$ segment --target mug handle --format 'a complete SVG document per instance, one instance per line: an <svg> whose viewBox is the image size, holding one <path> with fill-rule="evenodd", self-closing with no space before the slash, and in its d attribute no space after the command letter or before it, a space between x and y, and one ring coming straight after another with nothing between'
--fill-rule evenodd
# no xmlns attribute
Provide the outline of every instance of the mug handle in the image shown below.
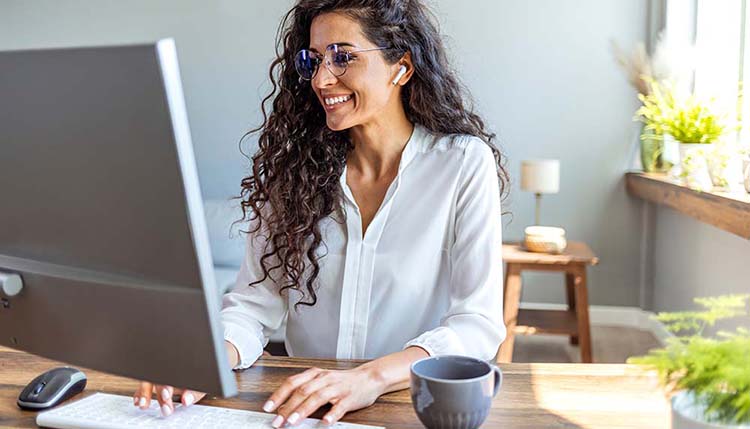
<svg viewBox="0 0 750 429"><path fill-rule="evenodd" d="M493 397L495 397L499 391L502 384L503 377L502 372L499 368L499 367L491 363L491 367L495 375L494 380L494 384Z"/></svg>

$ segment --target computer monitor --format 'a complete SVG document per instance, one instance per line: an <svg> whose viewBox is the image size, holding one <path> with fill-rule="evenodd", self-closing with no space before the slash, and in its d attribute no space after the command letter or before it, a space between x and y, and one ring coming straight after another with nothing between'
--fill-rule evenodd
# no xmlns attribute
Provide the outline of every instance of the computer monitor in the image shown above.
<svg viewBox="0 0 750 429"><path fill-rule="evenodd" d="M4 274L6 294L0 289L0 344L50 358L111 373L227 396L236 395L236 381L226 358L210 249L174 42L168 38L154 43L129 46L0 51L0 273ZM14 280L21 279L24 287L12 297Z"/></svg>

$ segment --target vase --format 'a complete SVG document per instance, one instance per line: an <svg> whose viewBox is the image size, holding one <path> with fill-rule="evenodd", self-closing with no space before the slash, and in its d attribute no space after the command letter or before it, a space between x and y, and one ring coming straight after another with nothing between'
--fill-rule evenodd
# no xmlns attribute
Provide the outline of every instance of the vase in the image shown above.
<svg viewBox="0 0 750 429"><path fill-rule="evenodd" d="M640 156L643 172L656 172L663 173L668 171L673 166L665 160L663 156L664 148L664 142L661 137L654 134L653 130L648 130L644 129L641 136L640 143Z"/></svg>
<svg viewBox="0 0 750 429"><path fill-rule="evenodd" d="M742 164L742 168L744 183L745 190L749 193L750 193L750 157L746 157L748 158L744 158Z"/></svg>
<svg viewBox="0 0 750 429"><path fill-rule="evenodd" d="M708 144L690 143L679 142L679 147L680 169L679 176L688 187L702 191L708 191L712 189L713 185L709 171L707 159L707 150L710 146Z"/></svg>
<svg viewBox="0 0 750 429"><path fill-rule="evenodd" d="M745 429L750 428L750 425L737 425L714 423L708 422L705 417L706 406L696 402L694 394L689 391L683 391L674 395L671 400L672 414L672 429Z"/></svg>

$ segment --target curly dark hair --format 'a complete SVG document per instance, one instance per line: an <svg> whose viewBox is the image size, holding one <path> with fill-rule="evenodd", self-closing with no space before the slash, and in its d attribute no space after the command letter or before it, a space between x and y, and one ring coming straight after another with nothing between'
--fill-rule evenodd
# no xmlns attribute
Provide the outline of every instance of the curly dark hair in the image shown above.
<svg viewBox="0 0 750 429"><path fill-rule="evenodd" d="M352 146L348 131L334 131L327 128L325 113L310 85L299 80L294 65L295 54L301 49L309 47L311 23L315 17L328 12L341 13L359 23L366 38L375 45L391 47L380 52L388 64L394 64L410 51L414 69L412 77L400 92L408 121L420 124L433 133L444 136L472 135L480 138L494 152L502 199L506 193L508 178L500 153L493 143L495 134L488 131L479 115L475 113L468 92L450 67L434 16L420 0L300 0L283 18L276 35L276 58L270 66L269 75L273 88L261 105L263 124L242 136L260 132L257 151L252 157L252 173L242 180L240 197L244 220L248 218L253 226L246 232L253 233L263 230L265 245L260 261L264 275L249 284L255 285L270 279L278 283L281 295L287 289L299 290L305 298L294 304L313 306L317 300L315 285L320 270L318 249L325 249L319 223L325 218L340 213L341 192L339 179ZM272 109L269 115L266 105L271 99Z"/></svg>

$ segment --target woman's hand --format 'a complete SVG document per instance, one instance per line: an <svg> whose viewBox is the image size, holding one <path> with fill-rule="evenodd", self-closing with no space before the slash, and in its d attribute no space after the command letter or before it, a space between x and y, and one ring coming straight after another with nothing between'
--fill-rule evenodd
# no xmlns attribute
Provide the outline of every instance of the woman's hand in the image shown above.
<svg viewBox="0 0 750 429"><path fill-rule="evenodd" d="M159 403L162 414L166 417L172 414L174 410L174 404L172 398L173 394L179 394L181 402L186 408L202 399L205 395L205 393L192 390L182 389L177 389L171 386L153 384L149 382L141 382L140 386L136 391L134 397L134 405L142 409L148 409L151 403L152 395L155 395Z"/></svg>
<svg viewBox="0 0 750 429"><path fill-rule="evenodd" d="M148 382L142 382L134 395L134 405L144 410L149 408L152 398L154 394L160 406L162 414L166 417L170 415L174 412L174 404L172 398L174 394L180 395L180 402L183 406L188 407L202 399L206 394L195 390L181 389L166 385L160 385ZM235 367L239 361L239 355L236 348L229 342L225 340L225 346L229 362L231 368ZM263 356L270 356L270 353L264 351Z"/></svg>
<svg viewBox="0 0 750 429"><path fill-rule="evenodd" d="M372 405L381 394L385 393L384 386L375 372L365 365L349 370L326 370L318 368L312 368L289 378L273 393L262 409L267 412L277 411L277 416L272 423L272 427L279 428L286 422L292 426L302 421L322 406L330 402L334 406L323 418L324 422L330 426L343 417L345 413Z"/></svg>

